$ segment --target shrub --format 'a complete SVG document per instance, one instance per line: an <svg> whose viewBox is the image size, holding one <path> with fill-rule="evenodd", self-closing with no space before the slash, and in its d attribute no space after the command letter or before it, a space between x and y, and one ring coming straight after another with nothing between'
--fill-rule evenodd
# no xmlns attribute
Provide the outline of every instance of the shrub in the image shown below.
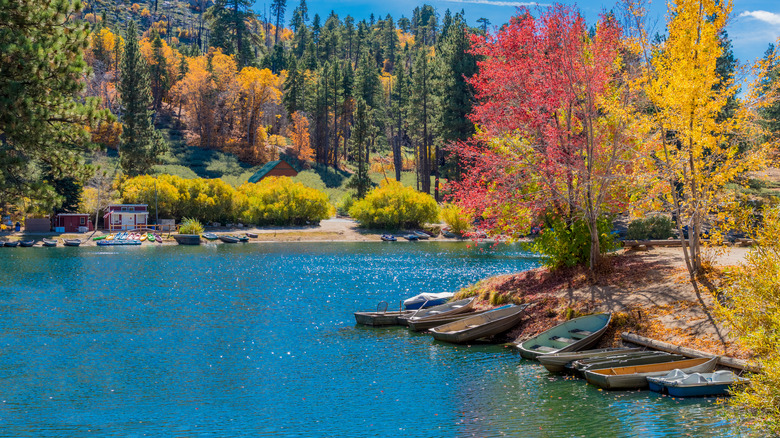
<svg viewBox="0 0 780 438"><path fill-rule="evenodd" d="M627 238L631 240L666 239L674 235L672 222L667 216L655 216L644 219L636 219L629 224L627 232Z"/></svg>
<svg viewBox="0 0 780 438"><path fill-rule="evenodd" d="M349 211L350 215L359 222L361 226L368 227L396 229L406 227L418 227L424 223L437 221L439 214L438 205L432 196L419 192L412 188L403 186L400 182L384 180L380 186L368 193L364 199L355 202Z"/></svg>
<svg viewBox="0 0 780 438"><path fill-rule="evenodd" d="M442 219L450 228L452 232L457 234L462 235L469 230L473 221L473 216L470 214L466 214L460 207L455 204L445 204L441 210L441 215Z"/></svg>
<svg viewBox="0 0 780 438"><path fill-rule="evenodd" d="M262 225L266 224L283 225L301 225L309 223L318 223L322 220L328 218L334 213L334 209L329 202L326 194L318 190L307 187L300 183L293 182L289 177L268 177L255 184L251 183L244 184L238 188L237 204L237 211L239 211L239 219L245 223Z"/></svg>
<svg viewBox="0 0 780 438"><path fill-rule="evenodd" d="M344 216L348 216L350 208L352 207L355 201L354 196L350 193L346 193L341 199L338 204L336 208L337 214Z"/></svg>
<svg viewBox="0 0 780 438"><path fill-rule="evenodd" d="M202 224L196 219L190 218L183 218L182 223L179 229L179 234L194 234L199 235L204 232L204 228Z"/></svg>
<svg viewBox="0 0 780 438"><path fill-rule="evenodd" d="M579 219L568 225L561 218L547 219L548 225L529 246L531 250L540 253L544 258L544 264L553 270L565 266L569 267L588 263L590 256L590 233L586 222ZM617 245L611 232L612 222L611 218L603 217L597 223L601 254L617 249Z"/></svg>

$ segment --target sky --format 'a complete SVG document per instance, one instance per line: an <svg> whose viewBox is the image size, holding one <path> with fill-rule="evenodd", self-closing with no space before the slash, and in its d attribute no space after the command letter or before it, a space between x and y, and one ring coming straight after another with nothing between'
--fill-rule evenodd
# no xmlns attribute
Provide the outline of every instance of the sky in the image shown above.
<svg viewBox="0 0 780 438"><path fill-rule="evenodd" d="M390 14L396 20L402 16L411 17L414 8L425 3L434 6L441 18L447 8L454 13L464 9L468 25L477 26L476 20L482 17L489 19L492 26L499 26L507 21L516 11L518 6L526 6L532 10L548 5L553 2L544 3L504 0L394 0L387 1L376 0L307 0L310 17L317 13L324 19L334 10L341 18L349 14L359 21L373 13L378 17ZM732 40L735 56L743 63L752 62L763 55L769 44L776 41L780 35L780 0L732 0L733 12L727 30ZM575 5L581 10L589 24L594 23L602 11L612 9L617 2L606 0L583 0L579 1L559 0L560 3ZM657 23L657 31L663 31L666 11L666 2L659 0L651 1L649 18ZM298 4L300 0L287 0L286 22L288 22L293 10ZM269 7L271 0L255 0L255 8L261 12L264 6Z"/></svg>

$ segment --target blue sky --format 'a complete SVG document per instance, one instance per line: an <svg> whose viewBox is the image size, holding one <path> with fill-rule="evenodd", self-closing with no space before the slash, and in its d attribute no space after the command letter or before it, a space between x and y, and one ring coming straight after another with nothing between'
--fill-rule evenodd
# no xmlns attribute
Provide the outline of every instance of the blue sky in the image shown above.
<svg viewBox="0 0 780 438"><path fill-rule="evenodd" d="M448 8L454 12L464 9L469 25L476 25L476 20L482 17L488 18L492 25L499 25L506 22L515 13L517 6L528 5L532 10L537 7L535 3L507 0L430 0L425 2L418 0L393 0L389 1L371 0L307 0L311 17L316 12L324 18L333 10L342 18L348 14L358 19L368 18L371 13L383 17L389 13L397 20L402 15L410 17L413 9L424 3L430 4L435 7L441 17ZM770 42L775 42L780 34L780 0L732 0L733 10L731 21L727 29L732 39L736 56L742 62L751 61L762 56ZM584 14L589 23L595 22L600 12L615 6L615 1L587 0L580 1L560 0L561 3L577 5ZM655 0L650 5L650 16L657 20L659 30L663 30L666 10L665 1ZM286 18L288 22L292 11L298 4L300 0L288 0ZM262 11L264 5L270 5L270 0L256 0L256 10Z"/></svg>

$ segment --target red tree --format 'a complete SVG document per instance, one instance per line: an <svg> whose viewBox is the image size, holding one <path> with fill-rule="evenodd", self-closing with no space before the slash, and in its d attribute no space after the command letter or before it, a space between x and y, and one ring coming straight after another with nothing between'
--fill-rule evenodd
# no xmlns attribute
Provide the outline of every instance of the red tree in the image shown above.
<svg viewBox="0 0 780 438"><path fill-rule="evenodd" d="M621 30L615 19L608 15L602 16L593 35L589 34L583 19L572 7L557 5L544 11L535 19L525 8L493 37L473 36L473 53L482 57L478 74L471 79L478 101L470 118L481 128L471 143L456 146L467 171L462 181L455 184L456 198L460 204L482 216L493 233L513 234L542 214L553 214L564 219L569 226L578 217L589 225L591 240L590 267L594 267L601 253L596 222L608 210L624 208L619 192L636 142L627 135L629 92L621 62Z"/></svg>

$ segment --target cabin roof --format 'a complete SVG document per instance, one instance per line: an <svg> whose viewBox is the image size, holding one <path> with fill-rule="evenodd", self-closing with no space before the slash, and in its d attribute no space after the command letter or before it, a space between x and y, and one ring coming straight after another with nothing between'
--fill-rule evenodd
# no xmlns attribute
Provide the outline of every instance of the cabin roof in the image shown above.
<svg viewBox="0 0 780 438"><path fill-rule="evenodd" d="M289 166L294 169L289 163L284 160L274 160L276 161L271 161L267 163L247 180L251 183L256 183L266 176L269 172L283 162Z"/></svg>

